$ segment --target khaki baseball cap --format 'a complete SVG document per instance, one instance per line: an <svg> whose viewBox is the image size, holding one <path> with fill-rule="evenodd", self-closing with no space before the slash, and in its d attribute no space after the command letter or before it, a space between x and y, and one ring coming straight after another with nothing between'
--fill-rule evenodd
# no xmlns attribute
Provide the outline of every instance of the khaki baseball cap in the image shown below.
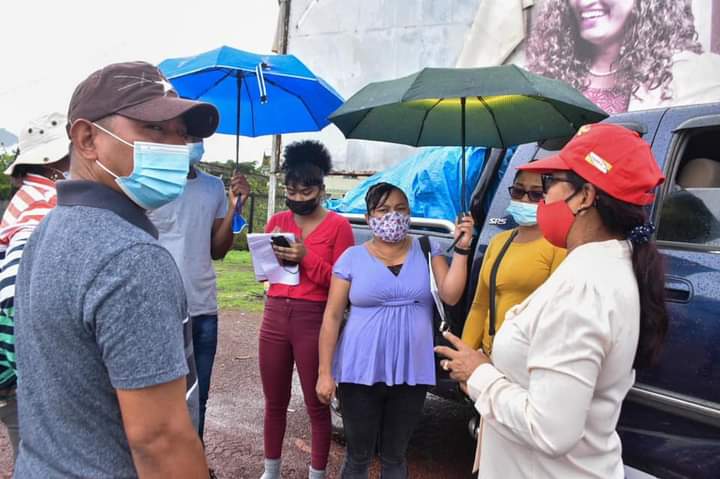
<svg viewBox="0 0 720 479"><path fill-rule="evenodd" d="M155 65L139 61L111 64L93 73L77 86L69 104L67 132L76 120L81 119L96 121L113 114L118 114L134 120L154 122L166 121L182 116L185 121L189 135L205 138L213 134L219 123L219 113L212 104L179 98L177 93L169 82Z"/></svg>
<svg viewBox="0 0 720 479"><path fill-rule="evenodd" d="M5 170L5 174L11 176L18 165L42 165L54 163L61 160L68 155L69 145L64 129L67 120L66 116L60 113L51 113L30 121L20 132L18 146L19 152L12 164Z"/></svg>

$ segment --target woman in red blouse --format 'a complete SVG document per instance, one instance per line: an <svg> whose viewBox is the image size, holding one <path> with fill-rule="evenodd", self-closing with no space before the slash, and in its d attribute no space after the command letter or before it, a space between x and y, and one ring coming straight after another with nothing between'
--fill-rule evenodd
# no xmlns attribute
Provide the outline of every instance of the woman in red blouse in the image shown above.
<svg viewBox="0 0 720 479"><path fill-rule="evenodd" d="M318 377L318 339L334 263L344 251L354 243L351 226L345 217L326 210L322 205L325 190L324 178L331 170L331 159L327 150L321 143L307 140L286 146L282 168L285 178L287 211L276 213L268 223L264 231L294 233L296 240L288 247L274 246L276 257L285 264L299 264L300 283L296 286L274 284L270 286L264 312L259 341L259 362L265 400L264 434L265 470L262 479L279 479L282 447L286 424L286 415L291 393L293 363L297 368L312 429L312 454L309 479L324 478L331 438L331 422L329 409L316 398L315 387Z"/></svg>

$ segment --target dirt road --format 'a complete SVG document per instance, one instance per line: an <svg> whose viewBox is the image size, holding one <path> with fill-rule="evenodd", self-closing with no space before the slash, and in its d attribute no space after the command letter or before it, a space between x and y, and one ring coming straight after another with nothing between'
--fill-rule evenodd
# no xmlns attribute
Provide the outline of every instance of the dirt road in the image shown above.
<svg viewBox="0 0 720 479"><path fill-rule="evenodd" d="M237 312L221 313L220 326L220 340L206 422L206 444L209 461L220 479L258 479L262 473L263 447L262 432L263 400L257 360L257 338L260 322L260 315ZM466 425L470 415L469 409L429 396L422 424L413 438L409 454L410 477L440 479L471 478L470 471L474 451L474 447L466 432ZM286 433L283 460L283 478L306 478L310 452L310 430L297 377L288 414L288 429ZM344 454L343 448L336 439L332 444L328 475L329 479L338 477ZM9 477L10 449L3 429L0 425L0 477ZM377 463L370 477L378 477Z"/></svg>

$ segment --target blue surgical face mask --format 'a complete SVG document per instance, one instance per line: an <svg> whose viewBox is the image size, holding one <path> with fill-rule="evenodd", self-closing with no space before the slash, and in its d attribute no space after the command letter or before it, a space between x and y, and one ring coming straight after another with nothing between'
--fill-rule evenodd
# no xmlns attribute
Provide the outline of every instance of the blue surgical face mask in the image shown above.
<svg viewBox="0 0 720 479"><path fill-rule="evenodd" d="M156 209L174 200L183 192L187 179L189 168L189 154L187 145L174 145L136 141L131 144L101 126L92 123L98 128L119 141L134 149L134 165L132 173L128 176L121 177L112 172L104 165L98 161L98 165L109 174L114 177L116 182L124 193L135 203L146 210Z"/></svg>
<svg viewBox="0 0 720 479"><path fill-rule="evenodd" d="M203 142L196 142L194 143L188 143L187 145L189 148L189 160L191 165L195 165L200 162L204 154L204 146Z"/></svg>
<svg viewBox="0 0 720 479"><path fill-rule="evenodd" d="M535 203L528 203L512 200L511 201L507 209L507 213L511 215L517 224L521 226L533 226L537 224L537 209L538 205Z"/></svg>

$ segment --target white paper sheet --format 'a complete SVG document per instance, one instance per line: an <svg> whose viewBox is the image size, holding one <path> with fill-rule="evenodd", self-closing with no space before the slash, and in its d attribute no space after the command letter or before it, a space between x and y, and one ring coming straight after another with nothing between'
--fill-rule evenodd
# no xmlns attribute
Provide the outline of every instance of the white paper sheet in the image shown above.
<svg viewBox="0 0 720 479"><path fill-rule="evenodd" d="M430 253L428 253L428 261L430 281L430 285L431 293L440 316L442 321L441 328L447 325L444 307L435 278L434 273L432 267L432 258Z"/></svg>
<svg viewBox="0 0 720 479"><path fill-rule="evenodd" d="M251 254L253 266L257 281L268 281L272 284L284 284L294 286L299 285L299 266L284 266L280 264L272 248L271 237L279 235L286 237L289 242L295 242L294 234L290 233L280 233L264 234L255 233L247 235L248 246Z"/></svg>

